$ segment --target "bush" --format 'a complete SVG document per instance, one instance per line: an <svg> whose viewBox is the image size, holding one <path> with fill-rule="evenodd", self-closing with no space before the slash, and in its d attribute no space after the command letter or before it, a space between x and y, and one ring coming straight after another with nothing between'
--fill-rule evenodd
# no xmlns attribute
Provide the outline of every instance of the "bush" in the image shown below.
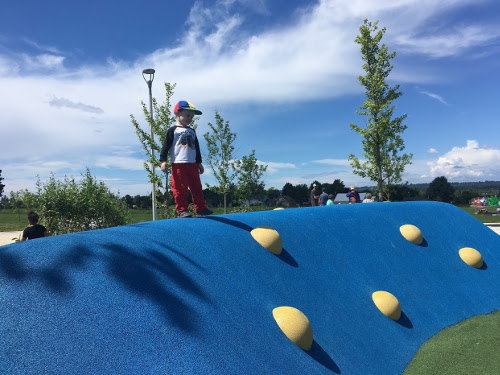
<svg viewBox="0 0 500 375"><path fill-rule="evenodd" d="M103 182L98 182L87 169L86 174L82 176L82 180L77 184L73 178L65 177L63 181L59 181L52 175L48 182L43 185L38 179L37 183L38 191L36 209L42 218L42 222L51 234L57 234L71 232L76 232L117 226L127 224L130 220L128 209L123 201L113 194Z"/></svg>

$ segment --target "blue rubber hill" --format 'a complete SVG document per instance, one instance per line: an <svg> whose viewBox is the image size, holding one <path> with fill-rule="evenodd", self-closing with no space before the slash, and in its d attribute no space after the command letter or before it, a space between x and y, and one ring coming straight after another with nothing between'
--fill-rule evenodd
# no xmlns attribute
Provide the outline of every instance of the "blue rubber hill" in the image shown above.
<svg viewBox="0 0 500 375"><path fill-rule="evenodd" d="M422 344L444 328L476 315L489 313L500 309L500 236L460 209L450 205L433 202L379 203L305 208L158 221L46 238L0 247L0 366L2 373L21 374L400 374ZM309 351L301 349L286 337L274 319L271 311L278 306L293 306L308 318L313 330L313 344ZM283 252L276 256L256 242L249 231L260 226L272 227L282 236ZM402 310L401 318L395 321L382 314L371 299L374 291L388 291L398 299ZM470 246L480 252L484 261L482 268L469 267L458 255L459 249ZM400 234L400 226L411 223L422 231L424 241L419 245L409 242Z"/></svg>

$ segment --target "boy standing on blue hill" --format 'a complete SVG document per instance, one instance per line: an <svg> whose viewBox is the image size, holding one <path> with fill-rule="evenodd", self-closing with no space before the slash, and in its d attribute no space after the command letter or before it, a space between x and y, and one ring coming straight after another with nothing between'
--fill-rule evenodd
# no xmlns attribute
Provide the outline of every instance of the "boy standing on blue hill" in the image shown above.
<svg viewBox="0 0 500 375"><path fill-rule="evenodd" d="M172 189L176 205L177 214L181 218L190 217L191 215L188 209L188 188L191 193L192 198L195 208L195 212L199 215L208 215L213 214L211 210L207 208L203 195L200 177L204 172L199 144L196 135L195 130L189 127L193 119L194 115L200 115L203 113L196 109L193 104L186 101L179 101L174 108L174 113L177 119L176 125L169 128L160 153L161 170L165 172L167 168L167 156L170 151L171 167L171 177Z"/></svg>

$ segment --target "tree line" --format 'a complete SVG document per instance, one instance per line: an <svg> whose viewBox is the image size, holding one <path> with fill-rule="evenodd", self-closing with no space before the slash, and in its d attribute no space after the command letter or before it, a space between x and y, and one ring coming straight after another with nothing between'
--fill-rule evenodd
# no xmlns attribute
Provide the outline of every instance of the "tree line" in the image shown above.
<svg viewBox="0 0 500 375"><path fill-rule="evenodd" d="M444 175L436 178L431 182L426 184L403 184L391 185L389 192L393 202L400 201L430 200L461 205L469 205L472 199L478 197L488 197L500 195L500 182L450 183ZM293 184L288 182L280 189L273 187L261 190L259 194L254 196L252 201L242 201L237 195L229 194L225 197L229 206L238 206L242 204L267 205L272 206L283 205L281 198L300 206L310 206L310 193L315 183L320 189L324 188L328 194L346 194L348 190L343 181L336 178L332 183L322 183L316 180L308 184ZM122 198L129 208L151 209L151 195L139 195L133 196L127 195ZM203 190L205 196L210 207L223 207L224 197L221 192L211 187ZM377 186L367 186L358 188L359 193L371 193L377 197ZM171 204L173 204L173 198L171 198Z"/></svg>
<svg viewBox="0 0 500 375"><path fill-rule="evenodd" d="M373 23L366 20L359 28L360 33L354 41L361 46L362 67L366 74L357 78L365 90L365 100L356 112L365 117L365 127L350 123L350 128L362 136L363 159L351 154L348 158L355 174L375 182L377 186L358 188L358 192L370 192L378 197L378 201L398 201L424 199L459 204L468 204L473 197L484 195L484 192L467 185L455 187L443 176L436 178L426 187L402 183L402 176L406 165L411 163L412 154L404 154L404 142L402 135L407 128L403 123L407 115L394 117L395 109L393 102L402 95L398 85L391 87L385 82L392 70L391 60L395 58L396 52L389 53L387 46L381 42L386 29L378 29L378 21ZM48 227L56 231L82 230L126 224L129 208L151 208L152 197L139 195L119 197L111 193L104 183L96 181L88 169L79 184L72 177L59 181L52 176L46 184L38 180L36 194L27 191L11 192L10 197L2 196L4 186L0 171L0 209L36 209L48 222ZM310 192L314 183L330 194L344 194L347 190L343 182L337 179L330 183L312 182L308 185L286 183L281 189L273 188L266 189L263 178L268 167L258 161L254 150L240 158L235 153L236 133L232 132L228 122L215 110L215 123L208 122L209 131L203 134L208 150L203 156L204 161L211 169L217 183L203 190L207 203L212 207L224 207L225 214L229 205L236 206L256 204L280 204L280 199L286 199L300 206L309 204ZM166 173L160 172L159 154L168 129L177 122L171 111L171 100L176 84L164 83L166 98L164 104L159 104L156 98L152 98L151 113L141 101L144 116L149 128L144 130L134 116L130 115L133 126L146 155L144 166L150 182L154 182L157 188L154 194L165 219L174 216L174 200L169 192L171 188L170 175L171 167L169 159ZM191 125L196 130L196 118ZM495 196L500 192L497 186Z"/></svg>

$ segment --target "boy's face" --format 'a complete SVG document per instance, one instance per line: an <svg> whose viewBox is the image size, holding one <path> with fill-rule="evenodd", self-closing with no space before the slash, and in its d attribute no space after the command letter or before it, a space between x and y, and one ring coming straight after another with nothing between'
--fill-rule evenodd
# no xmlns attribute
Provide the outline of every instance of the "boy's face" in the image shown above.
<svg viewBox="0 0 500 375"><path fill-rule="evenodd" d="M183 126L188 126L192 121L194 116L194 112L187 110L182 109L177 112L177 123Z"/></svg>

